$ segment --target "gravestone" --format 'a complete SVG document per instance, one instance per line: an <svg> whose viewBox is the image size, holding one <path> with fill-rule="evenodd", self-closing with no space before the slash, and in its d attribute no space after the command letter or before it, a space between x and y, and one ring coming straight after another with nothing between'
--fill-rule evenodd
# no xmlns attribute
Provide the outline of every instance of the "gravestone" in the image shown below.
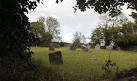
<svg viewBox="0 0 137 81"><path fill-rule="evenodd" d="M49 49L50 51L54 51L55 49L55 44L54 43L50 43Z"/></svg>
<svg viewBox="0 0 137 81"><path fill-rule="evenodd" d="M50 53L49 54L49 61L52 65L52 63L60 65L61 64L63 64L62 56L61 51L56 51L58 52Z"/></svg>
<svg viewBox="0 0 137 81"><path fill-rule="evenodd" d="M70 50L76 50L77 46L77 43L75 42L71 45Z"/></svg>
<svg viewBox="0 0 137 81"><path fill-rule="evenodd" d="M112 51L113 50L113 46L111 45L110 45L106 47L107 52L108 51Z"/></svg>
<svg viewBox="0 0 137 81"><path fill-rule="evenodd" d="M88 51L88 47L84 45L82 45L81 48L81 50L85 52Z"/></svg>
<svg viewBox="0 0 137 81"><path fill-rule="evenodd" d="M119 47L117 47L117 50L121 50L121 48Z"/></svg>
<svg viewBox="0 0 137 81"><path fill-rule="evenodd" d="M97 58L89 58L89 60L97 60Z"/></svg>
<svg viewBox="0 0 137 81"><path fill-rule="evenodd" d="M100 45L98 44L96 44L95 49L96 51L100 51Z"/></svg>

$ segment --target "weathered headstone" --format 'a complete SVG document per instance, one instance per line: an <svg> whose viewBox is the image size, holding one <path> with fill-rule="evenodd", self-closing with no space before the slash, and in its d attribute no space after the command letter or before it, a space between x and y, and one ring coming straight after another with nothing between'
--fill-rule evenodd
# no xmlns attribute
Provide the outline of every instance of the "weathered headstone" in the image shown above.
<svg viewBox="0 0 137 81"><path fill-rule="evenodd" d="M55 49L55 44L54 43L50 43L49 49L50 51L54 51Z"/></svg>
<svg viewBox="0 0 137 81"><path fill-rule="evenodd" d="M95 49L96 51L100 51L100 45L98 44L96 44Z"/></svg>
<svg viewBox="0 0 137 81"><path fill-rule="evenodd" d="M117 50L121 50L121 48L119 47L117 47Z"/></svg>
<svg viewBox="0 0 137 81"><path fill-rule="evenodd" d="M82 52L83 51L88 51L88 50L87 46L83 45L81 47Z"/></svg>
<svg viewBox="0 0 137 81"><path fill-rule="evenodd" d="M81 51L87 52L90 48L90 45L85 46L87 45L81 45Z"/></svg>
<svg viewBox="0 0 137 81"><path fill-rule="evenodd" d="M113 46L111 45L110 45L106 47L107 52L108 51L112 51L113 50Z"/></svg>
<svg viewBox="0 0 137 81"><path fill-rule="evenodd" d="M50 63L59 64L57 65L62 64L63 64L63 61L61 51L56 51L58 52L50 53L49 54L49 61Z"/></svg>
<svg viewBox="0 0 137 81"><path fill-rule="evenodd" d="M92 47L89 45L87 45L87 48L90 49Z"/></svg>
<svg viewBox="0 0 137 81"><path fill-rule="evenodd" d="M70 50L76 50L77 46L77 43L75 42L71 45Z"/></svg>

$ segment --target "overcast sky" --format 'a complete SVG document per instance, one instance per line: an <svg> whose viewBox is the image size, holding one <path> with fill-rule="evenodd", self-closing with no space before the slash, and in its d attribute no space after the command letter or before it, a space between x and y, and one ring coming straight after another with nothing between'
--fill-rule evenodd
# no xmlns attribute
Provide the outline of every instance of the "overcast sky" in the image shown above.
<svg viewBox="0 0 137 81"><path fill-rule="evenodd" d="M100 14L99 14L92 9L88 10L84 12L79 12L81 11L77 10L76 13L74 13L74 9L72 7L76 4L76 0L63 0L63 2L58 4L55 3L55 0L43 0L43 5L38 5L38 7L33 11L31 11L28 15L30 23L31 22L35 22L39 16L43 16L47 17L51 16L55 18L57 18L60 23L60 28L61 32L60 36L62 37L62 41L72 43L73 38L73 34L77 31L80 32L86 36L87 40L88 43L89 41L88 37L89 38L91 34L91 30L92 31L96 28L99 21ZM130 15L132 11L133 10L126 9L126 7L123 7L123 11L125 15L129 18L129 20L133 21L133 19L127 15Z"/></svg>

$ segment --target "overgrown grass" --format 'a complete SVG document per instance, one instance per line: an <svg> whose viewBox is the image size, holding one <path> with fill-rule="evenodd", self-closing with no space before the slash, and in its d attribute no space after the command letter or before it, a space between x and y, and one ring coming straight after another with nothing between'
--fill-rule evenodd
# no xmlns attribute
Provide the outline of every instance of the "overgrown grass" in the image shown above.
<svg viewBox="0 0 137 81"><path fill-rule="evenodd" d="M49 81L69 81L94 81L92 80L96 77L94 76L98 77L104 73L104 72L105 71L101 70L103 65L105 64L108 59L109 53L111 53L105 50L95 51L94 49L90 49L89 52L85 52L79 51L81 49L78 49L75 51L66 50L70 48L65 47L61 48L56 48L55 51L60 51L62 52L63 60L63 65L58 66L60 65L51 64L49 63L49 59L48 54L54 51L49 51L48 48L44 47L31 47L31 50L35 53L32 57L32 59L34 62L36 64L43 74L47 79ZM119 70L127 69L131 69L132 68L137 67L137 52L129 51L112 51L110 56L111 56L112 63L113 62L115 62L119 68ZM89 60L89 58L97 58L97 60ZM55 79L56 78L58 78L60 79ZM53 80L51 79L55 78Z"/></svg>

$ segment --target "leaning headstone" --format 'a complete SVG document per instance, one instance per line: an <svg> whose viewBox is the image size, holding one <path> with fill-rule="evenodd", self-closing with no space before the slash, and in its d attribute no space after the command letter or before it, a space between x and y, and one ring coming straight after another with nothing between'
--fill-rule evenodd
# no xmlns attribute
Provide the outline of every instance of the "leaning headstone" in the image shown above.
<svg viewBox="0 0 137 81"><path fill-rule="evenodd" d="M56 51L58 52L50 53L49 54L49 61L50 63L59 64L57 65L62 64L63 64L62 55L60 51Z"/></svg>
<svg viewBox="0 0 137 81"><path fill-rule="evenodd" d="M84 45L82 45L81 48L81 50L85 52L88 51L88 47Z"/></svg>
<svg viewBox="0 0 137 81"><path fill-rule="evenodd" d="M89 45L87 45L87 48L90 49L92 47Z"/></svg>
<svg viewBox="0 0 137 81"><path fill-rule="evenodd" d="M71 45L70 50L76 50L77 46L77 43L75 42Z"/></svg>
<svg viewBox="0 0 137 81"><path fill-rule="evenodd" d="M110 45L106 47L107 52L108 51L112 51L113 50L113 46L111 45Z"/></svg>
<svg viewBox="0 0 137 81"><path fill-rule="evenodd" d="M100 45L98 44L96 44L95 49L96 51L100 51Z"/></svg>
<svg viewBox="0 0 137 81"><path fill-rule="evenodd" d="M49 49L50 51L54 51L55 49L55 44L54 43L50 43Z"/></svg>

